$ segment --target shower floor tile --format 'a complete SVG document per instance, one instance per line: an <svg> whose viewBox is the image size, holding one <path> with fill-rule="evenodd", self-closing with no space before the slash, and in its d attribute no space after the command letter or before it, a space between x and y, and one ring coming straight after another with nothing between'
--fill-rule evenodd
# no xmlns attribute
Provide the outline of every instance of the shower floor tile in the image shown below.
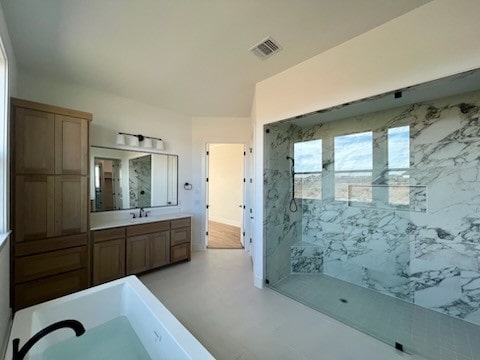
<svg viewBox="0 0 480 360"><path fill-rule="evenodd" d="M389 296L321 274L292 274L272 285L272 288L284 294L385 342L394 346L396 342L402 344L405 351L412 354L419 354L427 359L438 360L477 360L480 352L480 326L427 309L415 305L399 299Z"/></svg>

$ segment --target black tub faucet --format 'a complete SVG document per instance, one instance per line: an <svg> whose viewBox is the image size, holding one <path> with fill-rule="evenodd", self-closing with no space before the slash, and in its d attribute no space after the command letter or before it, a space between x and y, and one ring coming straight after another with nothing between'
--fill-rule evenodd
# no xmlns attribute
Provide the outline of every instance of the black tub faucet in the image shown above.
<svg viewBox="0 0 480 360"><path fill-rule="evenodd" d="M41 330L29 339L21 349L19 350L20 339L16 337L13 341L13 356L12 360L23 360L28 352L33 346L36 343L42 338L52 332L59 329L66 328L70 328L74 331L76 336L78 337L85 333L85 328L79 321L75 320L63 320L52 324Z"/></svg>

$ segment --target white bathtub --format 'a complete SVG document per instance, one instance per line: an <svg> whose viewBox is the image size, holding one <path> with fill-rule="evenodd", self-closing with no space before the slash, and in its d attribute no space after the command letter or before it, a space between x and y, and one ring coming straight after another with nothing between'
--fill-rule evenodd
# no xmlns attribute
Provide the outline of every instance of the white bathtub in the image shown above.
<svg viewBox="0 0 480 360"><path fill-rule="evenodd" d="M20 338L20 349L26 341L40 330L53 323L67 319L72 319L80 321L87 331L106 322L121 316L126 316L149 356L153 359L215 359L196 339L134 275L104 284L18 311L15 315L6 355L4 360L12 360L12 339ZM60 329L47 335L33 346L27 355L26 360L42 359L42 352L51 346L69 338L76 337L71 329Z"/></svg>

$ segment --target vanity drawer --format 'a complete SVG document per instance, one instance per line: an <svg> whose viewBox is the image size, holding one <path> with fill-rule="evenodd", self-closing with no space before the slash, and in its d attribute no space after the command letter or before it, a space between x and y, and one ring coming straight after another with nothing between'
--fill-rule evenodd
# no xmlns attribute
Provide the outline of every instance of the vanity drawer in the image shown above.
<svg viewBox="0 0 480 360"><path fill-rule="evenodd" d="M24 256L42 253L49 251L59 250L68 248L77 247L84 245L87 245L87 232L82 234L65 236L61 237L44 239L18 243L15 246L15 257Z"/></svg>
<svg viewBox="0 0 480 360"><path fill-rule="evenodd" d="M191 222L190 218L185 218L181 219L173 220L171 222L171 229L174 229L184 227L190 227L191 223Z"/></svg>
<svg viewBox="0 0 480 360"><path fill-rule="evenodd" d="M140 235L158 232L164 231L170 229L170 222L168 221L161 221L163 222L158 222L136 225L128 226L126 231L127 235L127 237Z"/></svg>
<svg viewBox="0 0 480 360"><path fill-rule="evenodd" d="M180 228L171 230L170 238L171 244L172 246L184 243L190 242L191 238L191 228L189 227L183 227L185 228Z"/></svg>
<svg viewBox="0 0 480 360"><path fill-rule="evenodd" d="M95 243L110 240L125 238L125 227L120 227L122 228L117 228L102 230L97 230L92 232L92 236Z"/></svg>
<svg viewBox="0 0 480 360"><path fill-rule="evenodd" d="M33 281L18 285L15 286L15 303L14 308L17 310L23 308L62 296L76 292L87 288L88 284L87 269L81 269L43 279Z"/></svg>
<svg viewBox="0 0 480 360"><path fill-rule="evenodd" d="M73 248L49 252L35 255L20 257L16 258L15 263L15 282L20 283L46 277L86 267L88 258L87 255L87 246L82 246Z"/></svg>
<svg viewBox="0 0 480 360"><path fill-rule="evenodd" d="M172 263L183 260L190 259L190 243L185 243L183 244L177 245L171 247L170 258L171 263Z"/></svg>

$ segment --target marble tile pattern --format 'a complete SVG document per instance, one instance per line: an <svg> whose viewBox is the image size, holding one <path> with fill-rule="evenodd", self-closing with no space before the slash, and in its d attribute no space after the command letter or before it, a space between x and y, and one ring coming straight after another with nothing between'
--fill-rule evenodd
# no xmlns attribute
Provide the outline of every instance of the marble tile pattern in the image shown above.
<svg viewBox="0 0 480 360"><path fill-rule="evenodd" d="M301 129L300 139L307 140L321 138L324 145L323 151L322 200L302 199L301 229L293 232L295 217L290 218L287 226L280 220L287 212L281 210L288 199L288 174L284 174L278 169L268 169L264 175L269 194L266 199L267 227L276 222L285 226L276 230L277 245L267 237L267 267L269 262L269 255L278 251L290 251L290 265L296 269L301 253L288 249L280 249L277 243L288 242L285 237L295 237L290 246L297 242L306 242L319 245L323 254L322 265L323 273L446 314L480 325L480 96L479 91L316 125ZM370 205L334 200L335 176L334 165L335 157L332 139L336 136L367 131L373 131L373 158L372 185L380 189L371 189L374 198ZM389 185L389 169L384 155L388 140L386 135L389 128L409 125L409 151L410 167L404 170L410 187L408 206L375 206L389 203L387 192L379 188ZM298 141L298 130L276 134L277 144ZM351 152L361 151L352 144ZM273 188L284 180L284 187ZM283 258L277 253L277 259Z"/></svg>
<svg viewBox="0 0 480 360"><path fill-rule="evenodd" d="M305 274L323 273L323 249L319 246L311 244L302 245L298 244L299 245L291 245L291 274L297 274L301 273Z"/></svg>
<svg viewBox="0 0 480 360"><path fill-rule="evenodd" d="M151 154L137 158L129 159L129 184L130 206L132 208L151 207Z"/></svg>

